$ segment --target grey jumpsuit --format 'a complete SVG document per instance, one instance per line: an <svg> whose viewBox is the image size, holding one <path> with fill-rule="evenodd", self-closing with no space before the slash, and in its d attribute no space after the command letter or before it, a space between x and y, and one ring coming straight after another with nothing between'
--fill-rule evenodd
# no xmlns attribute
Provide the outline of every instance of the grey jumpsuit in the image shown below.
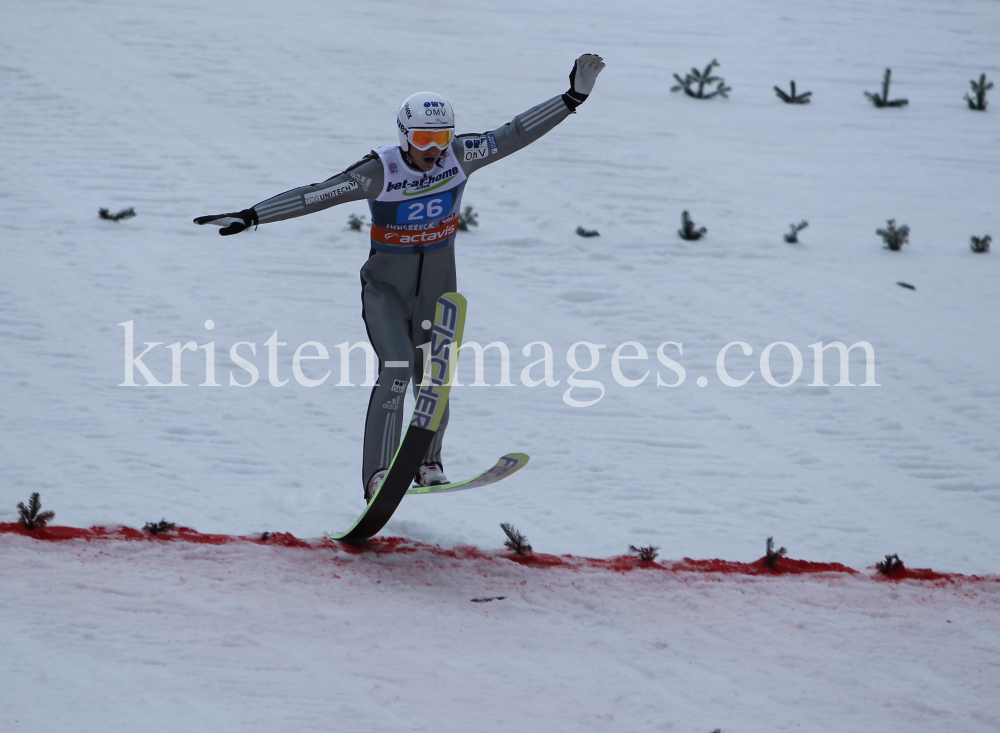
<svg viewBox="0 0 1000 733"><path fill-rule="evenodd" d="M379 359L379 377L370 398L365 429L362 474L363 485L377 471L388 467L401 440L403 397L412 378L416 390L423 372L422 345L430 339L424 322L433 322L437 298L443 293L457 290L454 253L455 233L465 181L471 173L521 149L543 136L573 112L562 94L532 108L490 133L458 135L432 171L426 173L408 167L397 146L381 147L341 173L322 182L287 191L253 206L261 224L307 215L343 203L367 199L372 213L371 252L361 271L363 316L371 343ZM441 445L448 417L447 412L423 463L441 463Z"/></svg>

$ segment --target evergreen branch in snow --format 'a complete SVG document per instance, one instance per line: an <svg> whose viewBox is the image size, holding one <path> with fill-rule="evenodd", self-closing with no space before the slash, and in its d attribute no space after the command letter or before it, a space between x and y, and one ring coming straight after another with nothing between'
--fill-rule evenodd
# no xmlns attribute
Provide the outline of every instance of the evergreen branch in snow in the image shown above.
<svg viewBox="0 0 1000 733"><path fill-rule="evenodd" d="M171 522L167 522L164 518L155 523L151 522L148 522L144 525L143 530L155 535L171 531L175 528L175 524Z"/></svg>
<svg viewBox="0 0 1000 733"><path fill-rule="evenodd" d="M876 229L876 234L880 235L883 239L887 248L893 251L899 251L903 245L907 243L910 230L907 225L903 225L897 229L894 218L887 221L886 229Z"/></svg>
<svg viewBox="0 0 1000 733"><path fill-rule="evenodd" d="M782 547L776 551L774 549L773 537L768 537L766 541L766 553L763 559L764 565L769 568L775 567L781 558L787 554L786 548Z"/></svg>
<svg viewBox="0 0 1000 733"><path fill-rule="evenodd" d="M700 99L710 99L716 96L727 98L727 93L732 89L726 85L723 78L712 75L712 69L720 64L714 59L701 71L693 67L683 80L678 74L672 74L679 84L671 88L671 92L684 91L689 97ZM715 90L706 94L704 88L713 84L718 84ZM697 91L691 88L697 83Z"/></svg>
<svg viewBox="0 0 1000 733"><path fill-rule="evenodd" d="M801 94L796 94L796 86L793 79L790 83L790 94L786 93L776 85L774 88L777 96L786 103L793 104L806 104L810 103L811 92L808 91Z"/></svg>
<svg viewBox="0 0 1000 733"><path fill-rule="evenodd" d="M469 227L478 227L478 215L471 206L466 206L459 217L458 225L458 229L462 231L469 231Z"/></svg>
<svg viewBox="0 0 1000 733"><path fill-rule="evenodd" d="M987 82L985 73L983 73L977 83L976 80L970 80L970 84L975 95L975 99L971 98L967 92L965 98L971 110L982 111L986 111L987 105L986 96L986 92L993 87L993 82Z"/></svg>
<svg viewBox="0 0 1000 733"><path fill-rule="evenodd" d="M532 552L532 548L523 534L509 523L501 523L500 526L507 537L504 545L519 555L524 555Z"/></svg>
<svg viewBox="0 0 1000 733"><path fill-rule="evenodd" d="M598 230L590 230L586 229L582 226L578 226L576 230L575 230L578 235L586 238L600 236Z"/></svg>
<svg viewBox="0 0 1000 733"><path fill-rule="evenodd" d="M133 206L126 209L124 209L112 215L107 208L103 208L99 209L99 217L102 219L117 222L126 219L132 218L136 216Z"/></svg>
<svg viewBox="0 0 1000 733"><path fill-rule="evenodd" d="M629 551L637 555L642 562L650 562L654 561L658 554L658 547L654 546L647 546L637 547L630 544L629 547Z"/></svg>
<svg viewBox="0 0 1000 733"><path fill-rule="evenodd" d="M360 232L364 226L368 225L365 217L352 213L349 217L348 222L348 226L351 230Z"/></svg>
<svg viewBox="0 0 1000 733"><path fill-rule="evenodd" d="M705 227L696 228L687 211L682 211L682 228L678 230L678 234L682 239L691 241L698 240L708 232Z"/></svg>
<svg viewBox="0 0 1000 733"><path fill-rule="evenodd" d="M19 520L21 525L28 530L32 530L43 527L56 516L53 511L41 511L40 493L36 492L31 495L27 507L22 501L16 505L19 512Z"/></svg>
<svg viewBox="0 0 1000 733"><path fill-rule="evenodd" d="M908 99L889 100L889 90L891 73L891 69L887 68L884 75L882 90L881 96L876 93L864 92L865 96L871 100L875 107L879 108L886 107L902 107L908 104Z"/></svg>
<svg viewBox="0 0 1000 733"><path fill-rule="evenodd" d="M876 568L882 575L891 575L900 570L904 570L904 565L898 556L898 554L887 555L886 554L884 561L876 562Z"/></svg>
<svg viewBox="0 0 1000 733"><path fill-rule="evenodd" d="M985 253L989 251L991 238L988 234L982 237L972 236L971 239L970 246L973 252L978 253Z"/></svg>
<svg viewBox="0 0 1000 733"><path fill-rule="evenodd" d="M788 243L798 243L797 234L808 226L808 221L803 220L798 224L790 223L790 231L784 235L784 240Z"/></svg>

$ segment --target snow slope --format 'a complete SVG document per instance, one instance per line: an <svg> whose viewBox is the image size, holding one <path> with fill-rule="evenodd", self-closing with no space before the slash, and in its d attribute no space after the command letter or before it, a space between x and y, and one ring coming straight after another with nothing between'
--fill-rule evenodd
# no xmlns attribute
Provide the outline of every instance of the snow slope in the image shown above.
<svg viewBox="0 0 1000 733"><path fill-rule="evenodd" d="M191 224L193 216L243 208L291 187L324 179L395 136L391 119L401 98L431 87L454 103L462 130L485 130L564 90L572 59L592 50L609 62L590 101L538 144L473 176L465 195L481 225L458 239L459 286L470 302L466 340L508 344L514 387L456 387L444 460L451 477L472 475L512 449L532 455L529 467L496 488L404 501L385 533L438 546L500 547L499 521L514 522L540 551L610 558L634 543L659 545L662 558L757 559L771 535L795 557L865 568L892 552L912 566L988 575L1000 570L1000 391L993 376L1000 356L997 257L969 252L969 235L999 234L1000 125L996 109L971 113L962 99L971 78L1000 76L1000 4L992 0L855 2L505 3L502 9L450 2L342 4L39 2L0 7L0 521L15 521L15 505L37 490L62 525L140 525L163 518L210 533L285 531L307 538L349 526L361 508L359 466L367 388L341 386L336 343L364 341L357 274L368 251L365 237L345 227L353 205L226 239ZM440 727L439 710L466 722L483 709L483 684L495 689L505 639L541 639L490 702L511 726L541 719L556 729L768 730L798 727L996 730L998 704L978 690L997 687L996 597L905 584L892 591L863 579L627 579L559 571L478 582L475 568L428 574L419 593L378 564L333 580L325 560L293 551L224 548L178 553L174 546L51 546L3 537L2 641L20 662L3 667L2 705L24 730L59 730L80 710L96 729L148 725L168 714L192 730L364 720L372 731ZM204 351L183 354L184 388L118 387L142 342L216 344L216 387L205 387ZM879 387L841 387L830 351L824 387L813 387L812 343L871 343ZM580 340L606 346L593 373L606 392L591 408L567 406L567 349ZM731 99L700 102L669 92L673 74L718 57ZM766 384L757 359L771 342L790 342L804 354L804 373L787 389ZM522 347L537 340L553 345L558 387L524 387ZM309 340L324 343L333 359L304 367L310 377L334 369L326 384L309 390L291 378L292 350ZM231 345L253 341L261 380L250 389L229 386ZM610 369L615 347L639 341L651 358L621 367L642 386L620 387ZM458 600L471 643L460 666L441 610ZM50 679L66 694L43 716L14 699ZM887 66L906 109L874 110L861 93L878 89ZM670 389L677 376L655 360L658 345L682 341L686 381ZM913 230L902 252L887 252L874 232L891 218ZM726 363L745 386L724 387L715 370L720 349L736 340L753 346L752 357L730 348ZM247 592L244 636L228 641L229 591ZM815 99L808 107L782 105L771 89L792 79ZM372 663L332 664L377 634L384 645ZM704 240L686 243L675 236L682 209L710 231ZM277 365L282 388L268 384L266 342L275 330L283 343ZM163 382L170 380L170 353L161 344L144 360ZM547 604L540 610L507 589L524 579ZM455 696L413 682L423 663ZM773 349L774 378L789 379L788 350ZM810 221L795 247L781 241L790 221ZM222 679L226 702L198 690L199 679ZM401 696L396 711L378 705L375 684ZM95 215L132 206L139 216L116 224ZM110 684L125 690L116 706L91 699ZM511 596L501 604L466 604L479 591ZM186 648L147 664L146 646ZM137 350L130 356L122 323L133 321ZM851 381L864 382L862 358L853 351ZM500 362L491 351L485 377L495 386ZM389 621L412 616L426 638ZM810 688L802 670L831 669ZM242 661L258 642L278 651ZM678 657L653 652L666 634ZM857 641L841 647L846 629L864 628ZM588 240L573 234L579 224L602 233ZM351 371L359 383L364 359L355 351ZM678 660L704 665L684 678ZM640 618L632 640L620 619ZM465 353L461 381L474 378Z"/></svg>
<svg viewBox="0 0 1000 733"><path fill-rule="evenodd" d="M641 568L622 573L575 563L549 569L516 564L497 554L384 545L358 555L343 550L126 541L51 543L1 534L4 615L12 620L0 719L9 730L191 730L349 730L394 731L543 730L552 731L683 730L687 731L860 730L995 730L1000 721L994 693L1000 678L995 620L1000 609L1000 582L965 579L941 584L881 582L843 573L763 578ZM42 715L37 709L38 688L60 692L58 701ZM52 582L73 599L71 609L57 602Z"/></svg>

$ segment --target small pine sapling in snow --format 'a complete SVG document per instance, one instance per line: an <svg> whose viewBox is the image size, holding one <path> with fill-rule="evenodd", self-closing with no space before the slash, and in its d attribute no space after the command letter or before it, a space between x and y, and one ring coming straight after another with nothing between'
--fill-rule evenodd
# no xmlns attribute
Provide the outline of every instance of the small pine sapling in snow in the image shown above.
<svg viewBox="0 0 1000 733"><path fill-rule="evenodd" d="M462 231L469 231L469 227L478 227L478 215L471 206L466 206L462 213L460 214L458 224L458 229Z"/></svg>
<svg viewBox="0 0 1000 733"><path fill-rule="evenodd" d="M765 566L771 568L776 566L781 557L785 556L787 552L786 548L782 547L776 551L774 549L773 537L768 537L766 543L766 553L763 560Z"/></svg>
<svg viewBox="0 0 1000 733"><path fill-rule="evenodd" d="M803 231L808 225L808 221L803 220L798 224L790 223L790 232L784 235L784 240L788 243L798 243L798 232Z"/></svg>
<svg viewBox="0 0 1000 733"><path fill-rule="evenodd" d="M598 230L589 230L579 225L575 231L578 235L586 238L600 236Z"/></svg>
<svg viewBox="0 0 1000 733"><path fill-rule="evenodd" d="M366 217L351 213L347 222L350 229L356 231L361 231L364 226L368 225Z"/></svg>
<svg viewBox="0 0 1000 733"><path fill-rule="evenodd" d="M687 211L682 211L682 228L678 230L678 234L682 239L692 241L698 240L708 232L705 227L696 228Z"/></svg>
<svg viewBox="0 0 1000 733"><path fill-rule="evenodd" d="M986 111L987 106L986 95L987 91L993 87L993 82L987 82L985 73L983 73L977 83L976 80L970 80L970 84L975 95L975 99L971 98L967 92L965 98L971 110L982 111Z"/></svg>
<svg viewBox="0 0 1000 733"><path fill-rule="evenodd" d="M810 103L811 92L808 91L801 94L796 94L796 86L793 79L790 83L790 94L786 93L776 85L774 88L777 96L786 103L793 104L806 104Z"/></svg>
<svg viewBox="0 0 1000 733"><path fill-rule="evenodd" d="M890 83L891 69L887 68L884 75L882 91L881 95L868 92L864 92L865 96L871 100L875 107L879 108L886 107L902 107L908 104L908 99L889 100L888 96Z"/></svg>
<svg viewBox="0 0 1000 733"><path fill-rule="evenodd" d="M22 501L16 505L19 512L19 520L21 525L28 530L32 530L43 527L55 517L55 513L49 510L41 511L40 493L36 492L31 495L27 507Z"/></svg>
<svg viewBox="0 0 1000 733"><path fill-rule="evenodd" d="M672 92L683 90L689 97L700 99L710 99L716 96L727 98L727 93L732 89L725 85L724 79L712 75L712 68L720 65L714 58L705 68L703 72L693 67L683 80L676 72L674 76L678 84L671 88ZM718 83L715 90L706 94L705 87ZM697 91L690 88L697 83Z"/></svg>
<svg viewBox="0 0 1000 733"><path fill-rule="evenodd" d="M518 555L524 555L532 552L532 548L523 534L509 523L501 523L500 525L508 539L503 544Z"/></svg>
<svg viewBox="0 0 1000 733"><path fill-rule="evenodd" d="M891 575L896 572L904 569L904 565L896 553L891 555L886 555L884 561L880 561L876 563L876 568L882 575Z"/></svg>
<svg viewBox="0 0 1000 733"><path fill-rule="evenodd" d="M985 253L989 251L991 240L991 238L988 234L982 237L972 236L971 239L970 246L973 252L978 253Z"/></svg>
<svg viewBox="0 0 1000 733"><path fill-rule="evenodd" d="M136 216L133 206L129 208L121 210L115 214L111 214L107 208L103 208L99 209L99 217L102 219L117 222L126 219L132 218Z"/></svg>
<svg viewBox="0 0 1000 733"><path fill-rule="evenodd" d="M175 523L167 522L164 518L155 523L151 522L148 522L144 525L143 530L155 535L158 534L168 532L175 528Z"/></svg>
<svg viewBox="0 0 1000 733"><path fill-rule="evenodd" d="M908 236L910 231L907 225L896 228L894 219L887 220L887 225L885 229L879 229L875 232L882 237L887 248L893 251L899 251L903 245L908 242Z"/></svg>
<svg viewBox="0 0 1000 733"><path fill-rule="evenodd" d="M642 562L650 562L654 561L658 554L658 547L652 546L647 546L637 547L630 544L629 547L629 551L637 555Z"/></svg>

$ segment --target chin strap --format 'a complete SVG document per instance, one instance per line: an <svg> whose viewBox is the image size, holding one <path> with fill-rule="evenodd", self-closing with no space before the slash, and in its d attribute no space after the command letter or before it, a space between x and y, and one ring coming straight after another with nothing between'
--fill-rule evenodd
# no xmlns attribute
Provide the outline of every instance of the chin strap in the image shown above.
<svg viewBox="0 0 1000 733"><path fill-rule="evenodd" d="M419 167L413 159L409 151L401 151L403 160L406 165L411 169L418 172L425 173Z"/></svg>

